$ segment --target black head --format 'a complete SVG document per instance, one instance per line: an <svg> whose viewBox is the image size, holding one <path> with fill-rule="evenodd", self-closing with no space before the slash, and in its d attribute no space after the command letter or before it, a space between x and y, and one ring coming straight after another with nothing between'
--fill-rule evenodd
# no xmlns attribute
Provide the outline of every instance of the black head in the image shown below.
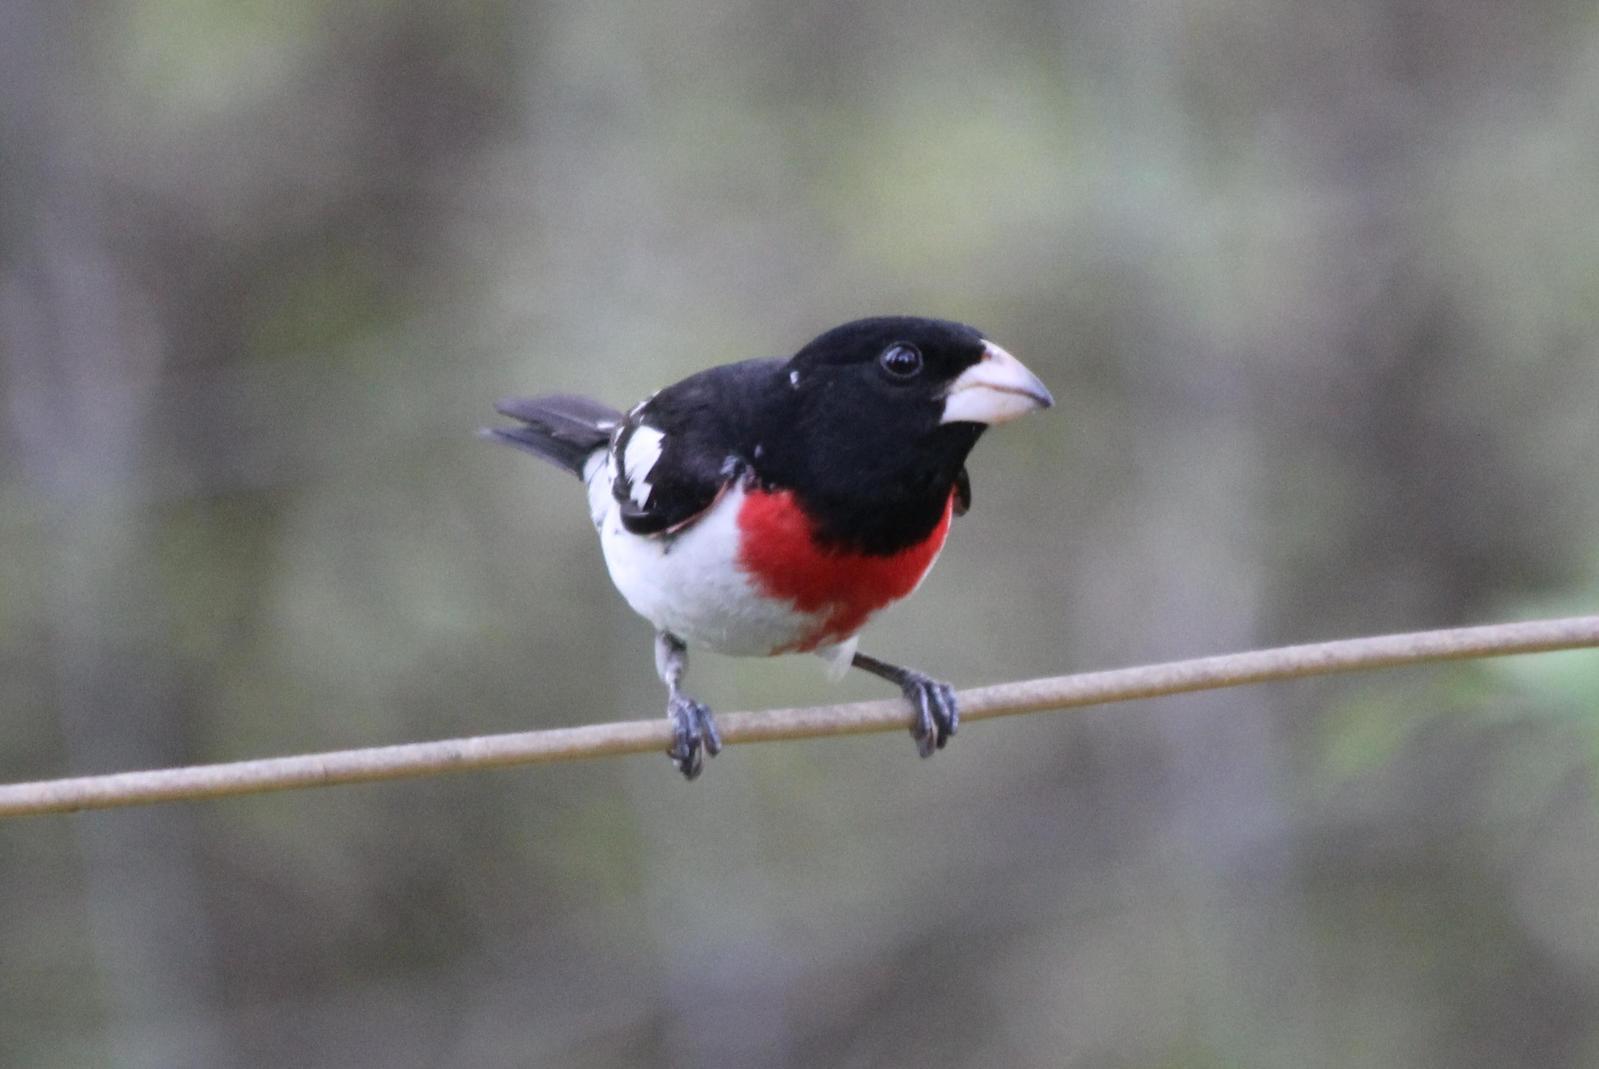
<svg viewBox="0 0 1599 1069"><path fill-rule="evenodd" d="M779 370L784 379L776 385L787 440L764 443L771 456L761 467L781 483L803 489L817 515L840 515L841 539L884 551L877 539L859 537L863 522L877 516L888 531L908 529L900 513L908 509L919 518L913 528L936 525L968 454L986 427L1053 403L1043 384L1016 360L972 327L948 321L911 317L877 317L844 324L816 337Z"/></svg>
<svg viewBox="0 0 1599 1069"><path fill-rule="evenodd" d="M790 370L831 374L854 374L857 388L900 395L909 390L930 399L941 384L946 384L981 359L986 340L978 329L950 321L914 317L894 316L860 319L831 329L808 343L789 361ZM912 353L918 358L908 362L889 356L897 350Z"/></svg>

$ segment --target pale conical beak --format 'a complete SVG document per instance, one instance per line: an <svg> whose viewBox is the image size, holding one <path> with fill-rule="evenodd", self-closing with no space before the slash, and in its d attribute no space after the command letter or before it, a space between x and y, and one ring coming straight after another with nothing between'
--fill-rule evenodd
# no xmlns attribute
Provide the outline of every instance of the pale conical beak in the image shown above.
<svg viewBox="0 0 1599 1069"><path fill-rule="evenodd" d="M968 422L993 425L1009 421L1035 410L1051 407L1054 399L1041 380L1008 352L990 342L985 342L984 353L979 361L956 378L946 394L941 423Z"/></svg>

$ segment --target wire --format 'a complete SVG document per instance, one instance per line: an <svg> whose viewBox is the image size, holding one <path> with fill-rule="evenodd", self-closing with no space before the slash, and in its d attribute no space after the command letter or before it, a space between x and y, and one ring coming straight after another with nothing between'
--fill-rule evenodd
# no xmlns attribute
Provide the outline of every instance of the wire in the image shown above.
<svg viewBox="0 0 1599 1069"><path fill-rule="evenodd" d="M661 718L158 770L128 772L0 786L0 818L213 798L371 781L424 777L445 773L666 750L672 739L668 720ZM1426 663L1599 646L1599 615L1361 638L1217 656L1131 668L1005 683L963 691L958 696L963 722L1267 682ZM901 700L721 714L716 718L725 745L909 729L912 715Z"/></svg>

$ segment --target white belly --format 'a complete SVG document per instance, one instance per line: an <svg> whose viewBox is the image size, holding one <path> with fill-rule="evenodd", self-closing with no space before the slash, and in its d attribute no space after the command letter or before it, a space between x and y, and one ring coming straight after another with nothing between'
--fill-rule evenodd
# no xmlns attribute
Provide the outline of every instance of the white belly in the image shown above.
<svg viewBox="0 0 1599 1069"><path fill-rule="evenodd" d="M800 644L824 623L823 615L800 612L790 605L760 595L737 559L739 540L737 518L746 494L742 487L735 485L687 529L674 536L640 537L623 528L604 463L598 463L587 473L590 508L611 578L630 606L657 628L670 632L689 644L729 655L766 656Z"/></svg>

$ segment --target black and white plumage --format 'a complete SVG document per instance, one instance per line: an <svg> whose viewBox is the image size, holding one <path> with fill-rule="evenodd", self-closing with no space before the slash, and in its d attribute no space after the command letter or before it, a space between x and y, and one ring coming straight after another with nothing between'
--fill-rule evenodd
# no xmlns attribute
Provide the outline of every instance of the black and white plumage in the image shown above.
<svg viewBox="0 0 1599 1069"><path fill-rule="evenodd" d="M972 502L965 458L986 427L1053 403L1043 384L1009 354L966 325L912 317L882 317L849 323L822 334L790 358L745 361L704 370L660 391L625 414L586 398L565 395L501 401L498 411L519 422L487 433L577 474L587 485L590 511L612 579L632 608L656 626L658 671L669 690L668 712L677 728L672 758L690 779L720 746L709 711L680 691L688 646L743 656L816 651L842 670L852 665L899 684L918 711L914 733L924 757L946 744L959 719L948 685L855 652L860 630L877 611L915 590L940 551L951 520Z"/></svg>

